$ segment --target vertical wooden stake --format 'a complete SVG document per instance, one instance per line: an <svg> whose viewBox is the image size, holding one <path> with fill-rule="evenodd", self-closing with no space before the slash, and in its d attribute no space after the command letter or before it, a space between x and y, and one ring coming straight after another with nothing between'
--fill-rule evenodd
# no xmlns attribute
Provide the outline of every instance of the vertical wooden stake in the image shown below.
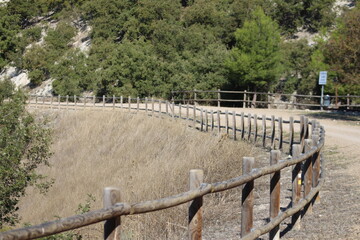
<svg viewBox="0 0 360 240"><path fill-rule="evenodd" d="M254 143L256 144L258 133L257 118L257 114L255 114L254 117Z"/></svg>
<svg viewBox="0 0 360 240"><path fill-rule="evenodd" d="M221 110L218 110L217 113L217 118L218 132L219 137L221 133L221 124L220 120L221 122L220 118L220 114Z"/></svg>
<svg viewBox="0 0 360 240"><path fill-rule="evenodd" d="M186 109L186 120L188 123L189 119L189 105L187 102Z"/></svg>
<svg viewBox="0 0 360 240"><path fill-rule="evenodd" d="M113 95L112 104L113 102L113 111L115 108L115 95Z"/></svg>
<svg viewBox="0 0 360 240"><path fill-rule="evenodd" d="M278 171L270 175L270 222L273 218L277 217L280 211L280 171ZM280 158L281 152L278 150L272 150L270 156L270 165L274 165L277 164ZM273 240L277 240L280 239L280 232L279 225L278 225L269 232L269 239Z"/></svg>
<svg viewBox="0 0 360 240"><path fill-rule="evenodd" d="M218 95L217 93L218 97L218 108L220 108L221 95L220 94L220 89L218 89Z"/></svg>
<svg viewBox="0 0 360 240"><path fill-rule="evenodd" d="M312 187L314 187L314 188L318 186L320 175L320 156L319 152L318 152L314 154L313 161L313 170L312 183ZM319 136L316 131L315 133L312 137L313 142L313 146L317 146L319 140ZM320 201L320 197L318 192L317 196L315 196L315 200L318 204Z"/></svg>
<svg viewBox="0 0 360 240"><path fill-rule="evenodd" d="M67 94L66 99L66 108L68 111L69 101L69 96Z"/></svg>
<svg viewBox="0 0 360 240"><path fill-rule="evenodd" d="M236 115L235 111L232 112L233 120L232 118L233 124L233 140L236 140Z"/></svg>
<svg viewBox="0 0 360 240"><path fill-rule="evenodd" d="M120 217L115 217L106 221L105 220L104 229L104 239L107 240L120 240L121 230L121 221ZM103 198L103 203L105 208L110 207L117 203L121 201L121 197L120 190L117 188L108 187L104 189Z"/></svg>
<svg viewBox="0 0 360 240"><path fill-rule="evenodd" d="M251 139L251 114L249 113L247 117L248 117L248 141L252 140Z"/></svg>
<svg viewBox="0 0 360 240"><path fill-rule="evenodd" d="M77 100L76 95L74 95L74 109L76 112Z"/></svg>
<svg viewBox="0 0 360 240"><path fill-rule="evenodd" d="M241 138L243 141L245 134L245 125L244 120L245 122L244 118L244 114L242 111L241 116L241 123L240 121L241 129Z"/></svg>
<svg viewBox="0 0 360 240"><path fill-rule="evenodd" d="M307 139L309 138L309 124L308 120L310 119L306 118L304 120L304 138Z"/></svg>
<svg viewBox="0 0 360 240"><path fill-rule="evenodd" d="M264 115L262 115L262 144L265 149L266 146L266 116Z"/></svg>
<svg viewBox="0 0 360 240"><path fill-rule="evenodd" d="M106 98L105 100L105 95L103 95L103 111L105 107L105 102Z"/></svg>
<svg viewBox="0 0 360 240"><path fill-rule="evenodd" d="M214 113L212 109L211 112L211 131L214 131Z"/></svg>
<svg viewBox="0 0 360 240"><path fill-rule="evenodd" d="M292 172L292 206L293 206L299 202L301 197L301 184L302 186L301 177L301 163L298 163L293 167ZM301 216L299 212L292 216L292 224L295 230L296 229L300 229L300 224ZM301 144L294 144L292 147L292 157L294 158L299 157L302 151L302 147Z"/></svg>
<svg viewBox="0 0 360 240"><path fill-rule="evenodd" d="M292 148L294 141L294 118L292 117L290 117L289 122L289 153L291 156L292 152Z"/></svg>
<svg viewBox="0 0 360 240"><path fill-rule="evenodd" d="M241 212L241 237L243 237L249 233L250 233L253 226L253 208L254 202L253 193L254 185L254 181L251 181L244 184L242 191ZM255 159L252 157L245 157L243 158L242 169L242 175L247 174L251 172L254 164Z"/></svg>
<svg viewBox="0 0 360 240"><path fill-rule="evenodd" d="M205 113L205 131L208 132L208 111L206 108Z"/></svg>
<svg viewBox="0 0 360 240"><path fill-rule="evenodd" d="M61 97L62 96L58 95L58 108L60 111L60 107Z"/></svg>
<svg viewBox="0 0 360 240"><path fill-rule="evenodd" d="M151 98L151 112L153 118L154 116L154 98ZM174 112L174 109L173 110Z"/></svg>
<svg viewBox="0 0 360 240"><path fill-rule="evenodd" d="M347 109L350 109L350 101L349 94L347 94Z"/></svg>
<svg viewBox="0 0 360 240"><path fill-rule="evenodd" d="M93 106L95 109L96 101L96 96L93 96Z"/></svg>
<svg viewBox="0 0 360 240"><path fill-rule="evenodd" d="M304 134L305 132L304 127L305 129L304 120L305 122L305 118L304 116L300 116L300 141L299 139L302 148L302 152L304 147L305 134Z"/></svg>
<svg viewBox="0 0 360 240"><path fill-rule="evenodd" d="M175 119L175 104L176 103L172 102L172 119Z"/></svg>
<svg viewBox="0 0 360 240"><path fill-rule="evenodd" d="M128 99L128 109L130 113L131 110L131 96L129 96Z"/></svg>
<svg viewBox="0 0 360 240"><path fill-rule="evenodd" d="M120 106L122 110L123 108L123 96L121 96L120 99Z"/></svg>
<svg viewBox="0 0 360 240"><path fill-rule="evenodd" d="M279 117L278 120L278 131L279 137L278 135L279 140L278 145L279 143L278 148L280 150L282 150L283 146L283 122L282 117Z"/></svg>
<svg viewBox="0 0 360 240"><path fill-rule="evenodd" d="M313 158L311 155L305 162L303 167L304 175L304 198L308 195L311 190L312 186L312 178L313 172L312 174L313 166ZM313 144L311 139L306 139L305 142L305 153L310 151L312 147ZM307 213L311 214L312 212L312 204L310 203L304 207L303 216L307 214Z"/></svg>
<svg viewBox="0 0 360 240"><path fill-rule="evenodd" d="M166 110L166 115L169 115L169 101L166 101L166 108L165 106Z"/></svg>
<svg viewBox="0 0 360 240"><path fill-rule="evenodd" d="M246 95L246 90L244 91L243 104L243 108L246 108L246 98L247 100Z"/></svg>
<svg viewBox="0 0 360 240"><path fill-rule="evenodd" d="M203 118L203 109L200 109L200 131L203 131L203 121L204 123Z"/></svg>
<svg viewBox="0 0 360 240"><path fill-rule="evenodd" d="M145 110L147 116L148 114L148 99L149 98L145 97Z"/></svg>
<svg viewBox="0 0 360 240"><path fill-rule="evenodd" d="M271 117L271 149L275 149L275 117L273 114Z"/></svg>
<svg viewBox="0 0 360 240"><path fill-rule="evenodd" d="M180 102L179 105L179 119L182 119L182 106Z"/></svg>
<svg viewBox="0 0 360 240"><path fill-rule="evenodd" d="M189 225L189 239L194 240L201 240L202 238L202 211L203 199L202 197L198 197L191 202L189 208L189 217L188 221ZM193 169L191 170L190 171L190 190L198 189L203 181L203 170L197 169Z"/></svg>
<svg viewBox="0 0 360 240"><path fill-rule="evenodd" d="M196 126L196 108L194 104L193 106L193 126L194 130Z"/></svg>
<svg viewBox="0 0 360 240"><path fill-rule="evenodd" d="M140 100L138 96L137 98L137 105L136 110L138 114L139 111L139 102Z"/></svg>
<svg viewBox="0 0 360 240"><path fill-rule="evenodd" d="M229 132L229 121L228 116L228 112L226 109L225 114L225 126L226 134L230 133Z"/></svg>

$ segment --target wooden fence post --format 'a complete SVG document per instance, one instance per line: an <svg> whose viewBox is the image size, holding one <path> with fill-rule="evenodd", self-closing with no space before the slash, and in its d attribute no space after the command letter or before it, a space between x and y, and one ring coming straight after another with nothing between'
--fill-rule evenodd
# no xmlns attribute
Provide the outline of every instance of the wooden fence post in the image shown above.
<svg viewBox="0 0 360 240"><path fill-rule="evenodd" d="M179 105L179 119L182 119L182 106L180 102Z"/></svg>
<svg viewBox="0 0 360 240"><path fill-rule="evenodd" d="M175 119L175 104L173 100L172 105L172 119Z"/></svg>
<svg viewBox="0 0 360 240"><path fill-rule="evenodd" d="M241 138L243 141L245 134L245 125L244 120L245 122L244 118L244 114L242 111L241 116L241 123L240 121L241 127Z"/></svg>
<svg viewBox="0 0 360 240"><path fill-rule="evenodd" d="M200 112L200 131L203 131L203 121L204 123L203 118L203 110L201 107Z"/></svg>
<svg viewBox="0 0 360 240"><path fill-rule="evenodd" d="M93 96L93 107L95 107L96 101L96 96Z"/></svg>
<svg viewBox="0 0 360 240"><path fill-rule="evenodd" d="M58 95L58 108L60 111L60 107L61 97L62 96Z"/></svg>
<svg viewBox="0 0 360 240"><path fill-rule="evenodd" d="M197 96L196 89L194 89L194 106L198 105L197 104Z"/></svg>
<svg viewBox="0 0 360 240"><path fill-rule="evenodd" d="M153 118L154 116L154 99L152 96L151 101L151 112ZM174 108L173 110L173 115L174 113Z"/></svg>
<svg viewBox="0 0 360 240"><path fill-rule="evenodd" d="M270 175L270 222L273 218L277 217L280 211L280 171L277 171ZM270 156L270 165L273 165L277 164L280 158L281 152L278 150L272 150ZM279 225L278 225L269 232L269 239L273 240L277 240L280 239L280 232Z"/></svg>
<svg viewBox="0 0 360 240"><path fill-rule="evenodd" d="M120 99L120 106L122 110L123 108L123 96L121 96Z"/></svg>
<svg viewBox="0 0 360 240"><path fill-rule="evenodd" d="M250 113L247 115L248 119L248 141L252 140L251 139L251 114Z"/></svg>
<svg viewBox="0 0 360 240"><path fill-rule="evenodd" d="M131 110L131 96L128 96L128 109L130 113Z"/></svg>
<svg viewBox="0 0 360 240"><path fill-rule="evenodd" d="M220 113L222 111L218 110L217 113L217 117L218 129L218 133L220 137L221 130Z"/></svg>
<svg viewBox="0 0 360 240"><path fill-rule="evenodd" d="M113 105L113 111L115 108L115 95L113 95L112 103Z"/></svg>
<svg viewBox="0 0 360 240"><path fill-rule="evenodd" d="M271 117L271 149L275 149L275 117L273 114Z"/></svg>
<svg viewBox="0 0 360 240"><path fill-rule="evenodd" d="M66 108L68 111L69 101L69 96L67 94L66 99Z"/></svg>
<svg viewBox="0 0 360 240"><path fill-rule="evenodd" d="M186 120L188 123L189 119L189 103L187 103L186 108Z"/></svg>
<svg viewBox="0 0 360 240"><path fill-rule="evenodd" d="M191 202L189 208L189 217L188 221L189 225L189 239L194 240L201 240L202 238L202 211L203 199L202 197L198 197ZM203 181L203 170L197 169L193 169L191 170L190 171L190 190L194 190L200 187L200 186Z"/></svg>
<svg viewBox="0 0 360 240"><path fill-rule="evenodd" d="M149 98L145 97L145 110L147 116L148 114L148 99Z"/></svg>
<svg viewBox="0 0 360 240"><path fill-rule="evenodd" d="M217 93L218 101L218 108L220 108L221 104L220 100L221 102L221 96L220 89L218 89L218 95Z"/></svg>
<svg viewBox="0 0 360 240"><path fill-rule="evenodd" d="M271 109L271 101L270 92L268 91L267 97L268 105L267 103L268 109Z"/></svg>
<svg viewBox="0 0 360 240"><path fill-rule="evenodd" d="M293 167L292 172L292 207L296 205L295 204L299 202L301 197L301 184L302 186L301 179L301 163L298 163ZM301 218L300 211L292 216L292 224L294 228L295 229L300 229L300 222ZM302 147L301 144L294 144L292 147L292 157L295 158L300 156L302 151Z"/></svg>
<svg viewBox="0 0 360 240"><path fill-rule="evenodd" d="M115 217L106 221L105 220L104 229L104 239L107 240L120 240L121 230L121 221L120 217ZM103 196L103 203L105 208L110 207L117 203L121 201L121 194L119 189L117 188L108 187L104 189Z"/></svg>
<svg viewBox="0 0 360 240"><path fill-rule="evenodd" d="M166 107L165 105L166 111L166 115L169 115L169 102L170 101L166 100Z"/></svg>
<svg viewBox="0 0 360 240"><path fill-rule="evenodd" d="M77 100L76 95L74 95L74 109L76 112Z"/></svg>
<svg viewBox="0 0 360 240"><path fill-rule="evenodd" d="M205 131L208 132L208 111L206 108L205 113Z"/></svg>
<svg viewBox="0 0 360 240"><path fill-rule="evenodd" d="M281 150L282 150L283 146L283 122L282 117L279 117L278 120L278 131L279 137L278 135L279 141L278 149Z"/></svg>
<svg viewBox="0 0 360 240"><path fill-rule="evenodd" d="M241 210L241 237L243 237L249 233L250 233L253 226L253 208L254 202L253 193L254 185L254 181L250 181L243 185L242 193ZM254 164L255 159L252 157L245 157L243 158L242 169L242 173L243 175L247 174L251 172Z"/></svg>
<svg viewBox="0 0 360 240"><path fill-rule="evenodd" d="M229 121L228 116L228 112L226 109L225 114L225 126L226 134L230 133L229 132Z"/></svg>
<svg viewBox="0 0 360 240"><path fill-rule="evenodd" d="M313 156L310 156L304 163L303 169L304 179L304 198L308 195L311 190L312 186L313 165ZM313 145L312 140L310 139L306 139L305 142L305 153L310 151ZM310 203L304 207L303 216L307 214L307 213L311 214L312 212L312 204Z"/></svg>
<svg viewBox="0 0 360 240"><path fill-rule="evenodd" d="M193 106L193 128L197 127L196 126L196 108L194 104Z"/></svg>
<svg viewBox="0 0 360 240"><path fill-rule="evenodd" d="M290 156L292 152L292 149L294 141L294 119L295 118L291 117L289 119L289 152Z"/></svg>
<svg viewBox="0 0 360 240"><path fill-rule="evenodd" d="M304 127L305 116L300 116L300 141L299 139L302 149L304 148L304 139L305 141L304 134L305 129L304 131L304 129L305 125Z"/></svg>
<svg viewBox="0 0 360 240"><path fill-rule="evenodd" d="M307 139L309 138L309 121L307 120L309 120L306 116L304 119L304 138Z"/></svg>
<svg viewBox="0 0 360 240"><path fill-rule="evenodd" d="M266 116L264 115L262 115L262 144L265 149L266 146Z"/></svg>
<svg viewBox="0 0 360 240"><path fill-rule="evenodd" d="M314 154L313 161L313 170L312 183L312 187L314 188L318 186L320 175L320 156L319 152L318 152ZM319 136L317 132L315 132L312 137L313 142L313 146L317 146L319 140ZM320 198L319 193L315 196L314 200L318 203L320 202Z"/></svg>
<svg viewBox="0 0 360 240"><path fill-rule="evenodd" d="M246 108L246 98L247 100L246 96L246 92L248 91L244 90L243 104L243 108Z"/></svg>
<svg viewBox="0 0 360 240"><path fill-rule="evenodd" d="M103 95L103 111L105 107L105 102L106 98L105 100L105 95Z"/></svg>
<svg viewBox="0 0 360 240"><path fill-rule="evenodd" d="M211 131L214 131L214 112L215 111L211 110Z"/></svg>
<svg viewBox="0 0 360 240"><path fill-rule="evenodd" d="M235 111L232 112L233 120L232 118L233 124L233 140L236 140L236 115Z"/></svg>
<svg viewBox="0 0 360 240"><path fill-rule="evenodd" d="M161 116L162 112L162 101L160 100L158 100L159 106L158 112L159 114L159 118Z"/></svg>
<svg viewBox="0 0 360 240"><path fill-rule="evenodd" d="M256 144L258 132L257 118L257 114L254 114L254 143Z"/></svg>
<svg viewBox="0 0 360 240"><path fill-rule="evenodd" d="M350 101L349 94L347 94L347 109L350 109Z"/></svg>
<svg viewBox="0 0 360 240"><path fill-rule="evenodd" d="M137 100L137 105L136 110L138 114L139 111L139 104L140 100L138 96L136 100Z"/></svg>

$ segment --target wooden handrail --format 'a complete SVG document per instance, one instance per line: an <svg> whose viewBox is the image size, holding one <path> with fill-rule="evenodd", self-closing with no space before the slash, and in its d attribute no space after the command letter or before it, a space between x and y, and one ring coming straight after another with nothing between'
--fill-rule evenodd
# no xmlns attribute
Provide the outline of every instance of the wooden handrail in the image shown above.
<svg viewBox="0 0 360 240"><path fill-rule="evenodd" d="M0 234L0 240L17 239L29 239L47 236L74 229L117 217L127 215L139 214L156 211L180 205L194 200L209 194L228 190L251 182L263 176L278 173L283 169L292 166L297 165L314 157L319 157L324 144L325 136L324 128L314 121L309 122L307 119L303 118L299 121L290 120L285 122L280 118L266 118L266 116L259 117L248 114L237 114L234 112L226 112L224 116L232 115L234 123L239 115L242 120L242 126L245 122L243 118L262 120L263 124L263 131L266 130L264 122L269 121L275 122L276 119L279 124L279 129L282 129L282 123L289 123L290 131L294 131L293 123L298 123L302 124L300 138L299 142L304 146L304 137L309 134L308 126L312 126L313 144L307 145L305 153L294 156L290 159L286 159L280 160L270 166L254 169L243 175L224 181L212 183L202 183L198 188L172 196L160 199L131 204L127 203L118 203L110 207L45 223L38 225L9 231ZM308 185L309 189L303 199L287 210L271 220L267 225L256 229L244 235L244 239L254 239L261 235L270 231L282 222L285 218L295 214L311 201L321 188L323 171L319 166L314 167L314 170L318 169L319 174L314 174L319 182ZM205 111L192 106L194 113L193 120L189 115L189 105L183 106L179 106L179 109L186 108L187 116L181 118L181 114L177 115L175 109L178 106L173 104L170 109L170 112L161 112L160 105L158 112L174 117L182 119L190 123L190 125L198 123L202 125L198 128L204 131L208 131L208 126L207 116L210 111ZM221 111L217 111L219 126L215 126L214 121L214 111L212 111L212 121L210 125L212 130L217 127L221 130L221 126L234 132L234 141L236 137L236 131L242 131L242 140L244 137L245 127L243 126L239 129L229 126L229 120L225 121L226 126L220 125L220 115ZM140 109L139 104L138 98L133 109L130 103L126 108L132 110L143 110L154 116L154 105L149 109ZM201 111L201 120L196 119L196 111ZM294 143L294 134L291 132L289 143ZM266 138L273 138L265 133L260 135ZM116 109L112 101L110 109ZM251 129L251 121L248 121L248 129ZM276 131L274 123L271 135ZM283 141L281 137L276 140ZM251 132L248 130L249 138ZM290 151L295 147L291 146ZM205 112L206 116L202 116ZM206 124L205 128L202 126Z"/></svg>

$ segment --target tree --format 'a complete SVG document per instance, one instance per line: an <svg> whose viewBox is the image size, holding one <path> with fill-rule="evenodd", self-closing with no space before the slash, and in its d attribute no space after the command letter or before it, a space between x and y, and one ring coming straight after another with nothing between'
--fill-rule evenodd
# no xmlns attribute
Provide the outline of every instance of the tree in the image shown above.
<svg viewBox="0 0 360 240"><path fill-rule="evenodd" d="M253 13L250 20L245 21L244 26L235 32L236 43L234 48L231 51L230 57L226 60L226 65L229 71L229 76L233 87L237 88L266 91L270 90L277 80L280 72L280 61L281 57L280 50L280 33L277 25L271 18L266 16L261 8L257 8Z"/></svg>
<svg viewBox="0 0 360 240"><path fill-rule="evenodd" d="M348 93L354 93L358 94L360 91L360 25L360 8L354 8L345 15L339 24L337 30L333 32L325 48L324 55L325 53L326 60L330 65L331 70L336 72L339 83L349 91Z"/></svg>
<svg viewBox="0 0 360 240"><path fill-rule="evenodd" d="M40 181L44 180L44 176L38 174L34 171L40 164L48 164L50 141L50 131L36 122L34 117L25 110L25 95L19 91L15 91L11 82L7 80L0 82L0 228L5 224L14 224L17 219L16 213L18 200L25 194L25 188L30 185L35 185L41 190L46 190L52 182Z"/></svg>

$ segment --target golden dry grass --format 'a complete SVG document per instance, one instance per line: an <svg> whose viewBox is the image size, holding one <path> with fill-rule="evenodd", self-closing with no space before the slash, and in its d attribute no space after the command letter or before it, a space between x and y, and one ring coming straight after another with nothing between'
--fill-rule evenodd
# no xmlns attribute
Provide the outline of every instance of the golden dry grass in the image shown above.
<svg viewBox="0 0 360 240"><path fill-rule="evenodd" d="M92 209L102 208L102 191L104 187L113 186L121 188L123 201L131 203L140 201L156 199L183 192L188 190L189 169L199 168L204 170L205 182L214 182L228 179L241 174L241 162L243 156L252 156L254 149L252 145L241 142L236 142L229 140L220 140L209 133L202 133L188 128L180 121L148 117L143 114L133 114L117 112L107 112L84 111L80 112L63 112L51 114L51 122L54 127L54 140L52 150L54 154L50 160L51 168L42 167L39 171L55 179L55 183L46 195L42 195L32 188L28 189L28 195L21 201L19 213L22 218L21 222L35 224L51 220L57 216L64 217L74 215L79 203L84 203L89 193L96 197L96 201L92 205ZM186 237L187 219L187 204L178 207L158 212L141 215L123 217L123 239L180 239ZM217 204L233 198L230 192L206 198L207 205L211 205L214 211L206 207L205 212L205 221L217 214L216 209ZM87 228L86 238L100 239L101 233L101 224L100 226Z"/></svg>

